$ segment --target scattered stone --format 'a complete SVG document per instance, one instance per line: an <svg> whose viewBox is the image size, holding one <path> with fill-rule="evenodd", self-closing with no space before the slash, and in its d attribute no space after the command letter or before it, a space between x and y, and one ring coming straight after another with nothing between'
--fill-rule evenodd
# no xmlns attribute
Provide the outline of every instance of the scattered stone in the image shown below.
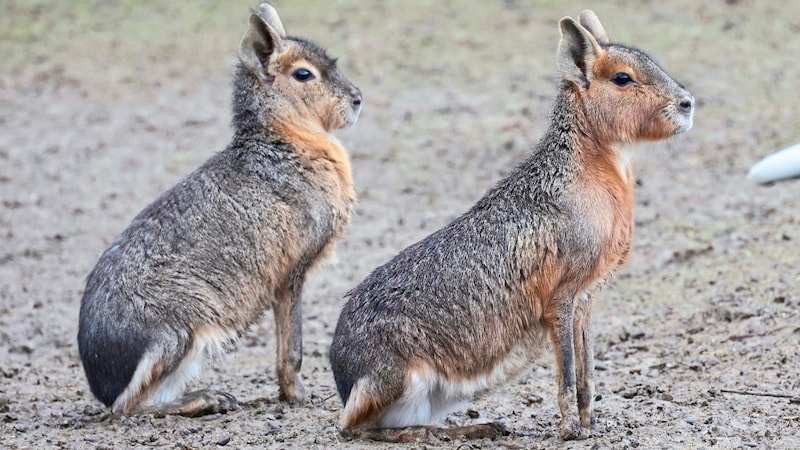
<svg viewBox="0 0 800 450"><path fill-rule="evenodd" d="M229 436L223 436L219 438L216 443L219 446L225 446L231 441L231 437Z"/></svg>
<svg viewBox="0 0 800 450"><path fill-rule="evenodd" d="M526 399L526 403L529 407L530 406L534 404L540 404L543 402L543 398L537 395L529 395Z"/></svg>
<svg viewBox="0 0 800 450"><path fill-rule="evenodd" d="M9 348L8 352L14 354L12 353L21 354L25 354L29 355L33 352L33 348L27 345L23 344L24 345L13 346Z"/></svg>
<svg viewBox="0 0 800 450"><path fill-rule="evenodd" d="M698 422L698 418L694 416L689 416L684 419L685 422L691 425L693 425L697 423Z"/></svg>
<svg viewBox="0 0 800 450"><path fill-rule="evenodd" d="M85 406L83 410L83 414L87 416L96 416L101 414L105 412L105 408L97 404L92 403Z"/></svg>
<svg viewBox="0 0 800 450"><path fill-rule="evenodd" d="M478 411L472 409L468 409L466 413L468 417L469 417L472 419L476 419L480 417L480 415Z"/></svg>
<svg viewBox="0 0 800 450"><path fill-rule="evenodd" d="M630 399L634 398L638 396L647 397L651 397L658 391L655 387L648 385L637 385L621 390L619 393L623 398Z"/></svg>
<svg viewBox="0 0 800 450"><path fill-rule="evenodd" d="M198 425L193 425L185 428L181 431L181 435L186 436L197 433L198 432L202 430L202 426Z"/></svg>
<svg viewBox="0 0 800 450"><path fill-rule="evenodd" d="M673 401L674 399L674 397L669 393L663 392L665 393L661 393L656 397L659 399L663 401Z"/></svg>
<svg viewBox="0 0 800 450"><path fill-rule="evenodd" d="M0 412L8 412L9 410L9 404L11 404L11 400L9 396L0 395Z"/></svg>

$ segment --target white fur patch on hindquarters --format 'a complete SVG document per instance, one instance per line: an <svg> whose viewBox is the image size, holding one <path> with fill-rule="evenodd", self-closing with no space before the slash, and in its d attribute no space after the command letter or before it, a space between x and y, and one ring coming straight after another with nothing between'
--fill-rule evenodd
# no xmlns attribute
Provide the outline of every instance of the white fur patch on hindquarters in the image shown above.
<svg viewBox="0 0 800 450"><path fill-rule="evenodd" d="M155 404L167 402L175 399L182 394L188 382L197 376L206 365L221 358L231 348L238 338L238 334L230 330L225 330L218 328L206 327L199 330L195 333L193 345L176 370L164 378L157 388L151 399L148 399L148 404Z"/></svg>
<svg viewBox="0 0 800 450"><path fill-rule="evenodd" d="M415 364L406 374L406 387L402 396L388 408L378 421L379 427L396 428L419 425L428 425L442 419L452 412L457 410L473 399L476 394L502 382L518 374L523 368L528 366L531 359L531 346L526 342L513 348L507 357L494 367L489 373L462 379L450 379L439 373L426 363Z"/></svg>
<svg viewBox="0 0 800 450"><path fill-rule="evenodd" d="M194 334L192 346L175 369L159 380L152 379L161 375L159 365L163 365L168 356L162 347L151 348L140 361L135 372L128 385L121 395L117 398L112 407L112 411L129 411L136 406L148 406L174 400L182 394L188 382L199 374L206 364L217 359L226 353L231 348L238 338L238 334L231 330L227 330L217 327L208 326L198 329Z"/></svg>

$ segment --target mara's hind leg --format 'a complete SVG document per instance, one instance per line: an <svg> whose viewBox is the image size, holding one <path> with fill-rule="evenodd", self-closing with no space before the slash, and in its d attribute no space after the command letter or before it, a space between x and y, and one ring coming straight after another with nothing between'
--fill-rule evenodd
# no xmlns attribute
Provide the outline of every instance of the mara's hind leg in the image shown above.
<svg viewBox="0 0 800 450"><path fill-rule="evenodd" d="M306 393L299 374L301 368L303 355L302 338L302 315L301 292L305 274L305 270L295 270L295 274L291 278L287 287L278 293L273 309L276 328L277 364L276 370L279 389L279 399L292 403L303 403L306 399Z"/></svg>
<svg viewBox="0 0 800 450"><path fill-rule="evenodd" d="M238 403L234 397L224 392L212 390L202 390L182 395L187 383L199 374L209 359L221 354L234 338L234 334L218 329L208 328L195 332L193 338L181 339L161 339L164 344L151 347L140 361L130 383L114 403L112 409L113 415L130 414L152 414L158 417L169 415L179 415L192 417L233 410L238 407ZM188 341L192 342L188 345L180 344Z"/></svg>
<svg viewBox="0 0 800 450"><path fill-rule="evenodd" d="M151 414L156 417L164 417L168 415L178 415L188 417L197 417L205 415L220 413L224 413L238 409L238 401L234 396L225 392L216 390L205 389L196 391L189 392L177 399L169 402L156 404L148 407L144 407L136 411L137 414Z"/></svg>
<svg viewBox="0 0 800 450"><path fill-rule="evenodd" d="M575 337L575 308L576 294L569 294L555 298L554 309L545 313L550 328L555 354L557 370L558 403L561 414L560 436L564 440L584 439L589 437L589 432L581 427L578 406L576 378Z"/></svg>
<svg viewBox="0 0 800 450"><path fill-rule="evenodd" d="M594 410L595 402L594 359L593 337L591 331L591 316L593 301L591 294L585 292L578 301L574 319L574 327L575 331L574 340L576 365L577 397L581 425L586 428L591 428L595 426L596 418Z"/></svg>

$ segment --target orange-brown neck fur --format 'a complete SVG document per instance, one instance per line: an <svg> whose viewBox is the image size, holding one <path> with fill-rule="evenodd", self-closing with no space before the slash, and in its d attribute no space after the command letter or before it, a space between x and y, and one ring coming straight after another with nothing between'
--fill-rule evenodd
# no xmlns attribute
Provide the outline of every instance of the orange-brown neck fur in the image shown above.
<svg viewBox="0 0 800 450"><path fill-rule="evenodd" d="M299 125L295 122L285 121L277 124L274 128L276 132L290 142L302 159L305 165L313 169L330 170L334 171L339 188L343 194L342 199L346 202L355 202L356 196L353 186L353 181L350 161L346 151L334 136L322 131L313 130Z"/></svg>

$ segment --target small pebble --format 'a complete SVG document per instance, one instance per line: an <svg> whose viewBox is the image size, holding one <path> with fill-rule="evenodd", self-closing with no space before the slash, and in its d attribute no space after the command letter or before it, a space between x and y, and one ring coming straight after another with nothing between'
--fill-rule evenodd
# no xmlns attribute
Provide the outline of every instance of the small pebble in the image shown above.
<svg viewBox="0 0 800 450"><path fill-rule="evenodd" d="M684 419L687 424L693 425L698 422L698 418L694 416L690 416Z"/></svg>
<svg viewBox="0 0 800 450"><path fill-rule="evenodd" d="M225 446L229 443L231 439L230 436L223 436L218 439L216 443L219 446Z"/></svg>
<svg viewBox="0 0 800 450"><path fill-rule="evenodd" d="M478 411L470 409L470 410L467 411L467 416L473 419L476 419L480 417L480 415Z"/></svg>
<svg viewBox="0 0 800 450"><path fill-rule="evenodd" d="M533 404L540 404L543 402L543 398L537 395L531 395L527 397L526 402L528 406L532 405Z"/></svg>

